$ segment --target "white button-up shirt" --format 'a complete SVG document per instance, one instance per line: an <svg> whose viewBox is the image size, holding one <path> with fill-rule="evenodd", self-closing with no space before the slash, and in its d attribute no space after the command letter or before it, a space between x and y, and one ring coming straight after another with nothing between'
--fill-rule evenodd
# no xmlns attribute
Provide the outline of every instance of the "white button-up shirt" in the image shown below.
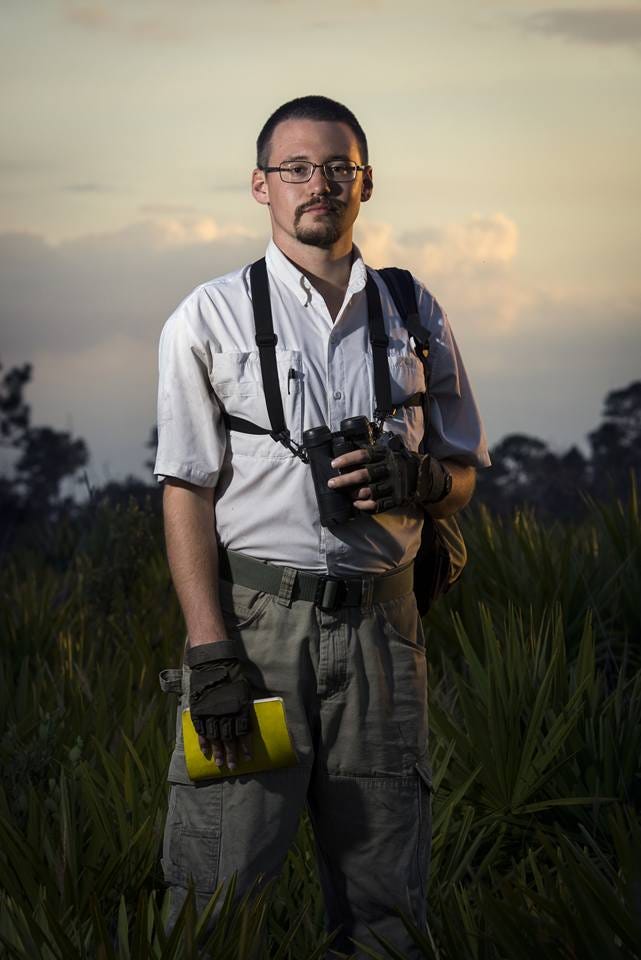
<svg viewBox="0 0 641 960"><path fill-rule="evenodd" d="M197 287L166 322L160 341L158 412L159 439L155 473L160 481L172 476L202 487L215 487L215 514L218 537L222 545L263 560L336 575L380 573L414 559L420 543L422 510L409 506L374 515L365 513L331 529L321 527L310 467L269 436L226 431L221 410L265 428L270 427L258 358L248 266ZM283 410L292 438L300 445L304 429L326 424L334 431L346 417L362 415L374 419L375 396L365 288L368 271L356 246L346 297L334 322L321 295L271 241L266 254ZM463 364L444 312L417 281L416 285L421 324L430 330L430 361L431 418L427 449L439 459L450 457L477 467L489 465L486 438ZM380 289L386 331L393 403L399 403L425 388L424 371L386 287L375 271L371 271ZM417 450L423 435L423 414L421 406L409 406L387 420L384 428L401 435L408 449Z"/></svg>

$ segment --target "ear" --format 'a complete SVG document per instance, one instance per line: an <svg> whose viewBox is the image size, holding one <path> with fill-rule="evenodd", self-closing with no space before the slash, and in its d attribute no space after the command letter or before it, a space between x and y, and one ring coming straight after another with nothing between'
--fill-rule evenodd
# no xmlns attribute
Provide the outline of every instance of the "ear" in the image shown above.
<svg viewBox="0 0 641 960"><path fill-rule="evenodd" d="M255 168L252 174L251 191L254 198L257 202L263 205L269 205L269 190L266 175L262 170Z"/></svg>
<svg viewBox="0 0 641 960"><path fill-rule="evenodd" d="M373 172L371 166L367 165L363 172L361 194L361 202L367 202L370 198L373 191Z"/></svg>

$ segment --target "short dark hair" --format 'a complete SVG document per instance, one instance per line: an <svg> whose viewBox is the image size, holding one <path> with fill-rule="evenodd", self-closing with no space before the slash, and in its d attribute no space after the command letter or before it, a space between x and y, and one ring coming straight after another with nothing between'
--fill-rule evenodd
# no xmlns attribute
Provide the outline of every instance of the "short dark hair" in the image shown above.
<svg viewBox="0 0 641 960"><path fill-rule="evenodd" d="M269 165L269 155L273 133L277 125L284 121L292 119L339 122L345 123L355 134L361 156L361 162L366 164L368 160L368 148L366 135L354 114L343 104L321 95L309 95L294 99L278 107L271 115L264 125L257 139L257 167L263 167Z"/></svg>

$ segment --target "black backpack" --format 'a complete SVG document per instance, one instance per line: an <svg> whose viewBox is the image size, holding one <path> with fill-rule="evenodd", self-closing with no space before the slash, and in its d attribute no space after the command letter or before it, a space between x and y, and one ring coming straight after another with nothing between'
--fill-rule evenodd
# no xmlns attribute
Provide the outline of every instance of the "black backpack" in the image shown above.
<svg viewBox="0 0 641 960"><path fill-rule="evenodd" d="M283 444L295 454L301 456L302 450L291 438L285 422L279 383L275 347L278 340L273 327L266 262L264 258L250 265L250 280L257 343L266 403L271 429L264 428L238 417L222 412L227 429L258 435L270 434L275 441ZM456 518L434 519L425 513L420 547L415 560L414 587L419 613L424 615L436 599L447 591L460 576L467 560L465 544ZM414 342L414 350L424 369L426 392L406 399L403 406L423 403L425 428L421 451L426 452L430 419L429 370L429 332L421 328L413 276L409 271L398 268L385 268L378 271L390 293L402 320ZM376 406L375 416L381 421L394 409L391 400L391 386L387 354L388 338L385 329L379 290L373 278L368 272L366 289L370 343L372 349Z"/></svg>

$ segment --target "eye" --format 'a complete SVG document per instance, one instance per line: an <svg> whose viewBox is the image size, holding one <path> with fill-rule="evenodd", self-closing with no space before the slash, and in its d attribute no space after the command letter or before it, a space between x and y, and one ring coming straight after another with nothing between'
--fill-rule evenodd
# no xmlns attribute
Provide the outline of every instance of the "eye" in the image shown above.
<svg viewBox="0 0 641 960"><path fill-rule="evenodd" d="M330 171L333 176L345 176L351 174L353 170L353 163L346 161L337 160L335 161L331 161L328 165Z"/></svg>
<svg viewBox="0 0 641 960"><path fill-rule="evenodd" d="M297 176L301 176L307 173L310 165L306 162L300 161L302 162L291 162L283 165L283 169L284 169L291 174Z"/></svg>

